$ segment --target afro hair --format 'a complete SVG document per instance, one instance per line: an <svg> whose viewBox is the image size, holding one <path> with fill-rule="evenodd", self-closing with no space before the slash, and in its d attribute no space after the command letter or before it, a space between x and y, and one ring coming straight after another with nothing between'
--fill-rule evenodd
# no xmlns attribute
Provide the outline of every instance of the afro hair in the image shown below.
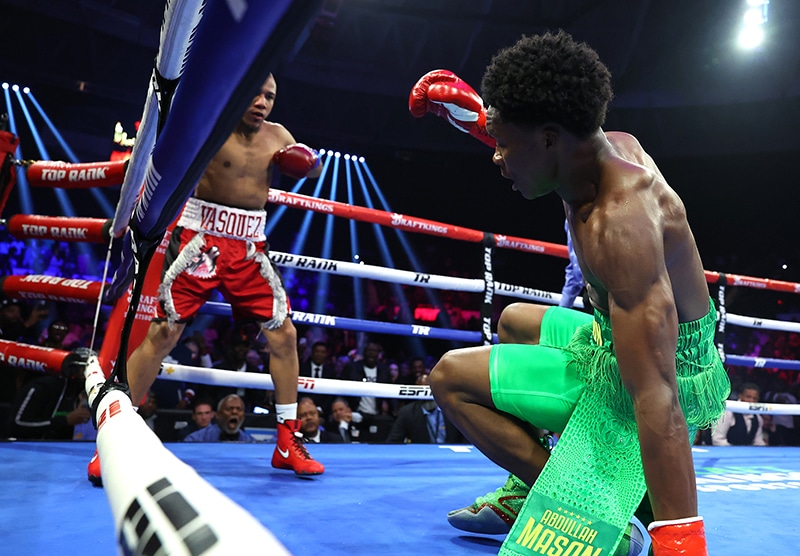
<svg viewBox="0 0 800 556"><path fill-rule="evenodd" d="M605 121L608 104L613 97L610 72L593 49L585 43L579 43L563 30L556 33L522 37L515 45L501 50L494 56L486 70L482 82L482 93L485 103L497 111L501 121L532 127L551 122L558 124L578 137L585 138L602 126Z"/></svg>

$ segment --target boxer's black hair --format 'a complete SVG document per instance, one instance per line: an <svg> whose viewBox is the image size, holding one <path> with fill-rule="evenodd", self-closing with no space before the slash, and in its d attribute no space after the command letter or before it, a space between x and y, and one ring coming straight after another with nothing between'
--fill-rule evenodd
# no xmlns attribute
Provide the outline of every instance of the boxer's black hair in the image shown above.
<svg viewBox="0 0 800 556"><path fill-rule="evenodd" d="M582 138L596 131L605 121L608 104L613 97L610 72L593 49L585 43L578 43L565 31L533 36L523 36L515 45L501 50L494 56L486 70L482 82L482 95L486 105L494 108L503 122L534 127L550 122L561 125L568 131Z"/></svg>

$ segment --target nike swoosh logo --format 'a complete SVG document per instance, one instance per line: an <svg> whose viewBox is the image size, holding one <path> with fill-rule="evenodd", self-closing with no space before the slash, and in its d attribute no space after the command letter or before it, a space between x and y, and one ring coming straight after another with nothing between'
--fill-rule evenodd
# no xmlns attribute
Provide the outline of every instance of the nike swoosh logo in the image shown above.
<svg viewBox="0 0 800 556"><path fill-rule="evenodd" d="M283 459L288 459L289 455L289 453L288 449L284 450L283 450L278 447L277 450L281 457L285 458Z"/></svg>

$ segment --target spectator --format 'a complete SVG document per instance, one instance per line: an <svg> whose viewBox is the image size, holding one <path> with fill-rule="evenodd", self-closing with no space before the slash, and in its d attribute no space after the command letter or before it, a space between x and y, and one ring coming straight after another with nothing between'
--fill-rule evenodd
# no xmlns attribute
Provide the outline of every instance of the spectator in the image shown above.
<svg viewBox="0 0 800 556"><path fill-rule="evenodd" d="M62 440L73 439L75 425L88 423L91 419L91 413L87 403L82 403L81 394L84 388L83 365L70 366L67 376L51 374L37 375L27 381L17 393L12 404L4 435L20 439L57 439Z"/></svg>
<svg viewBox="0 0 800 556"><path fill-rule="evenodd" d="M364 348L362 358L347 365L343 371L342 379L363 382L391 383L389 367L379 360L381 345L370 341ZM351 400L351 408L359 413L367 420L389 412L388 403L384 405L384 400L371 396L363 396Z"/></svg>
<svg viewBox="0 0 800 556"><path fill-rule="evenodd" d="M195 401L192 411L192 420L185 428L179 431L178 436L180 441L184 441L187 436L210 425L214 417L212 401L210 398L203 398Z"/></svg>
<svg viewBox="0 0 800 556"><path fill-rule="evenodd" d="M312 344L310 357L306 360L300 363L299 370L299 376L314 378L337 379L334 365L329 362L329 350L327 344L322 341L317 341ZM317 401L324 414L330 414L330 407L334 397L321 395L317 397Z"/></svg>
<svg viewBox="0 0 800 556"><path fill-rule="evenodd" d="M213 442L226 441L255 442L254 438L248 433L242 429L245 418L245 405L241 397L236 394L229 394L219 402L216 414L216 422L209 425L186 436L184 442Z"/></svg>
<svg viewBox="0 0 800 556"><path fill-rule="evenodd" d="M358 413L353 412L347 400L341 397L337 397L333 402L331 406L331 431L337 430L344 443L358 442L361 432L360 425L362 421L362 416Z"/></svg>
<svg viewBox="0 0 800 556"><path fill-rule="evenodd" d="M740 445L763 446L767 445L764 436L764 418L758 414L749 414L735 413L728 410L723 415L712 433L712 444L720 446ZM750 403L759 403L760 388L755 383L743 383L738 396L738 401Z"/></svg>
<svg viewBox="0 0 800 556"><path fill-rule="evenodd" d="M466 442L463 435L444 415L434 399L428 400L416 400L404 406L400 410L386 441L388 443L418 443L453 444ZM429 385L430 381L428 374L422 374L417 381L417 385Z"/></svg>
<svg viewBox="0 0 800 556"><path fill-rule="evenodd" d="M11 341L16 341L35 343L34 339L39 337L34 330L39 321L47 317L49 313L46 306L37 302L29 313L27 305L23 300L5 298L0 301L0 339ZM5 364L0 364L0 403L11 403L14 399L17 392L28 379L26 370L9 366Z"/></svg>
<svg viewBox="0 0 800 556"><path fill-rule="evenodd" d="M216 364L215 368L241 372L260 373L259 368L247 361L247 356L250 350L250 342L245 338L239 335L234 335L230 345L222 361ZM210 394L218 401L229 394L234 393L243 399L246 412L252 412L255 406L267 404L266 399L266 394L265 390L226 387L219 386L211 389Z"/></svg>
<svg viewBox="0 0 800 556"><path fill-rule="evenodd" d="M336 378L334 366L328 360L329 351L326 343L322 341L313 342L311 349L311 354L309 358L300 364L299 371L300 376L315 378L328 378L332 379Z"/></svg>
<svg viewBox="0 0 800 556"><path fill-rule="evenodd" d="M425 361L423 357L415 356L417 357L413 357L409 360L410 374L410 380L409 384L417 384L420 376L430 373L430 370L426 368Z"/></svg>
<svg viewBox="0 0 800 556"><path fill-rule="evenodd" d="M55 320L47 327L47 336L42 343L43 346L58 349L65 349L64 340L66 338L69 328L62 320Z"/></svg>
<svg viewBox="0 0 800 556"><path fill-rule="evenodd" d="M303 439L305 443L343 443L343 438L338 434L330 432L321 427L321 418L319 410L313 399L309 397L302 397L298 402L298 418L301 422L300 431L303 435Z"/></svg>
<svg viewBox="0 0 800 556"><path fill-rule="evenodd" d="M769 445L774 446L797 446L798 440L793 415L778 414L770 415L771 421L769 428ZM788 385L786 381L780 377L776 377L773 383L773 387L772 391L766 392L764 398L766 402L778 404L797 404L797 398L790 393Z"/></svg>
<svg viewBox="0 0 800 556"><path fill-rule="evenodd" d="M158 406L157 400L154 392L150 390L143 402L137 408L139 414L150 429L156 432L156 422L158 418L157 414Z"/></svg>

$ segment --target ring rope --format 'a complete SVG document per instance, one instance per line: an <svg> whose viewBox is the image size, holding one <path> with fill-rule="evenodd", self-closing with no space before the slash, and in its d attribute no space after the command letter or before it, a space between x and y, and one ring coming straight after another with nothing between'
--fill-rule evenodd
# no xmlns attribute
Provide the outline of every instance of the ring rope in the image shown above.
<svg viewBox="0 0 800 556"><path fill-rule="evenodd" d="M63 217L17 214L3 221L3 224L11 235L18 238L45 239L72 242L82 242L106 244L110 238L111 219L80 217Z"/></svg>
<svg viewBox="0 0 800 556"><path fill-rule="evenodd" d="M369 396L402 399L406 398L421 399L433 399L429 386L361 382L333 379L298 377L298 391L311 394L328 394L348 396ZM243 373L235 371L196 367L174 364L163 364L157 377L164 380L190 382L209 385L272 390L274 387L271 375L258 373ZM728 400L726 404L727 409L740 413L751 413L793 415L800 415L800 404L751 403Z"/></svg>
<svg viewBox="0 0 800 556"><path fill-rule="evenodd" d="M271 188L269 194L269 202L357 220L412 232L421 233L471 242L484 242L485 232L425 219L421 219L364 207L354 206L335 201L326 200ZM792 293L800 293L800 283L731 274L705 270L706 281L710 283L770 290ZM487 234L493 237L495 247L512 249L530 253L545 254L568 259L568 250L566 246L541 241L498 234Z"/></svg>
<svg viewBox="0 0 800 556"><path fill-rule="evenodd" d="M79 303L95 301L101 293L101 282L41 275L5 276L0 287L6 295L30 299L44 299ZM416 335L430 338L470 342L481 342L481 332L446 329L410 324L388 323L294 311L293 317L298 322L320 326L399 335ZM290 263L297 268L327 272L335 272L339 275L365 277L386 280L396 275L406 280L419 273L310 257L298 257L279 252L271 254L277 264L282 265L291 257ZM495 282L497 293L527 299L552 303L561 296L557 293L537 290ZM789 360L773 359L728 354L726 358L731 364L793 370L800 370L797 363ZM481 291L473 289L475 280L461 278L430 275L431 281L419 281L412 279L411 285L423 287L465 288L461 291ZM728 322L739 321L750 323L761 322L760 328L771 329L768 325L772 323L779 324L781 331L800 332L800 323L777 321L727 314ZM203 313L226 316L231 314L229 303L209 302L202 309Z"/></svg>
<svg viewBox="0 0 800 556"><path fill-rule="evenodd" d="M325 394L349 396L370 396L401 399L433 399L428 385L405 385L358 382L345 380L298 377L298 391L310 394ZM274 384L270 374L250 373L242 373L234 371L182 365L169 363L161 366L158 377L163 380L190 382L215 386L224 386L270 390L274 389ZM69 360L70 352L51 348L4 340L0 340L0 360L8 367L53 374L63 373ZM751 403L728 400L726 404L727 409L739 413L779 414L784 415L800 415L800 404Z"/></svg>
<svg viewBox="0 0 800 556"><path fill-rule="evenodd" d="M482 242L486 239L484 232L430 220L416 218L394 213L332 201L270 188L269 202L277 204L309 210L370 223L374 223L411 232L422 233L472 242ZM793 293L800 293L800 283L791 282L704 270L706 279L709 283ZM492 237L496 247L513 249L531 253L546 254L562 258L568 258L567 246L540 241L498 234L487 234ZM9 232L17 238L40 238L57 239L59 238L38 235L35 229L25 228L21 227ZM47 217L61 220L59 226L63 228L78 227L85 227L86 224L70 224L74 217ZM96 226L105 225L105 219L80 219L84 220L97 220L91 225ZM15 215L9 221L18 217L30 217L30 215ZM105 237L101 243L105 243Z"/></svg>

